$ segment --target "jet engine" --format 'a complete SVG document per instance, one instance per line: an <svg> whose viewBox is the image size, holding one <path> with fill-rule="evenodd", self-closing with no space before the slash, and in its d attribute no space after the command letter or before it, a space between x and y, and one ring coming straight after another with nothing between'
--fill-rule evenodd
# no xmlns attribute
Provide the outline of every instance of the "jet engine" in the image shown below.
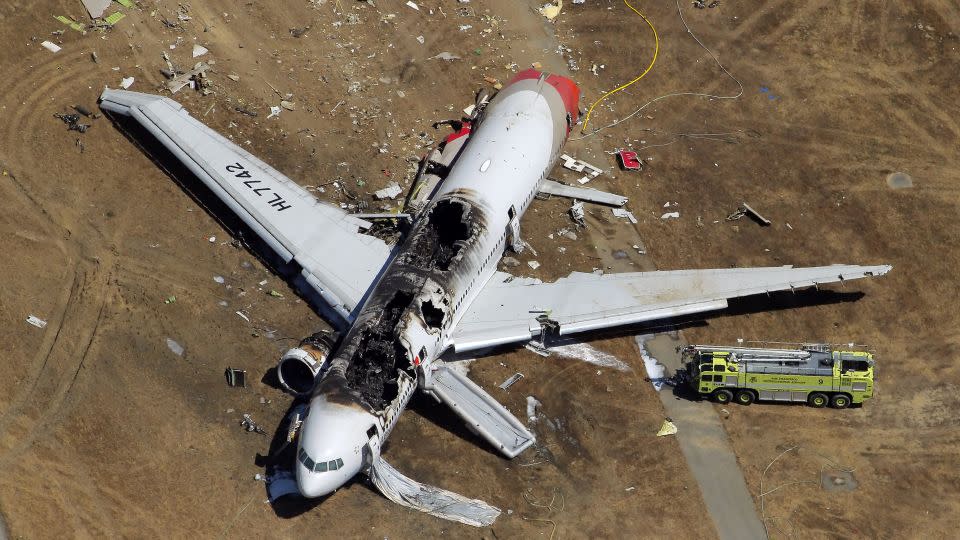
<svg viewBox="0 0 960 540"><path fill-rule="evenodd" d="M315 380L326 367L327 359L336 341L335 336L326 332L319 332L302 340L298 347L290 349L282 355L277 366L277 376L282 387L287 391L295 395L304 396L310 393L314 386Z"/></svg>

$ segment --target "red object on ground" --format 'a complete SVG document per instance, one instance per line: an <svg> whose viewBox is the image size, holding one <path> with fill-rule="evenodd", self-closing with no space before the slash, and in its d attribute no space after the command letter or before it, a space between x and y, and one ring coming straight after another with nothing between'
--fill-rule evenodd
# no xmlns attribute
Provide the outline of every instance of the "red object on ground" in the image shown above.
<svg viewBox="0 0 960 540"><path fill-rule="evenodd" d="M617 154L621 167L625 170L638 170L642 168L642 164L638 157L636 152L632 151L620 150Z"/></svg>

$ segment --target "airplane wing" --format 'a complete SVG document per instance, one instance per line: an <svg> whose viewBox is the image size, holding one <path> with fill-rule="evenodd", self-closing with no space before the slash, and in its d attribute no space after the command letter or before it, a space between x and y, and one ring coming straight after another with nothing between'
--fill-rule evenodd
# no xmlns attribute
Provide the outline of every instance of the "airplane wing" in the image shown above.
<svg viewBox="0 0 960 540"><path fill-rule="evenodd" d="M360 232L370 226L368 222L352 217L339 208L318 201L307 191L279 172L189 115L179 103L160 96L128 91L106 89L101 96L101 108L112 113L131 117L140 124L189 169L277 254L286 263L295 265L304 283L315 292L345 321L352 320L351 314L386 264L391 250L383 241Z"/></svg>
<svg viewBox="0 0 960 540"><path fill-rule="evenodd" d="M537 318L543 316L559 326L558 333L563 335L727 308L727 299L885 274L891 266L834 265L808 268L781 267L640 272L602 275L586 273L574 273L553 283L544 283L532 278L517 278L497 271L463 315L451 337L457 353L510 343L525 342L541 333L541 323Z"/></svg>

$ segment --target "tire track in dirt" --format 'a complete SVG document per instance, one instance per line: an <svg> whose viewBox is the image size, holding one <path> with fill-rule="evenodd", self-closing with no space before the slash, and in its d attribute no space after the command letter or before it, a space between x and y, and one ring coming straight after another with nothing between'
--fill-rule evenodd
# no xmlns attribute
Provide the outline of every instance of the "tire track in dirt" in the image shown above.
<svg viewBox="0 0 960 540"><path fill-rule="evenodd" d="M0 467L6 466L41 437L50 435L53 424L63 419L68 407L64 406L74 386L95 339L107 300L106 287L109 277L104 275L88 277L84 269L77 269L80 274L79 283L73 287L62 318L61 325L50 345L50 349L33 361L41 363L34 383L30 389L23 392L16 399L17 406L6 413L3 437L0 441ZM12 433L11 426L19 427L20 435ZM84 344L81 354L76 349L76 344ZM94 320L92 327L84 322Z"/></svg>

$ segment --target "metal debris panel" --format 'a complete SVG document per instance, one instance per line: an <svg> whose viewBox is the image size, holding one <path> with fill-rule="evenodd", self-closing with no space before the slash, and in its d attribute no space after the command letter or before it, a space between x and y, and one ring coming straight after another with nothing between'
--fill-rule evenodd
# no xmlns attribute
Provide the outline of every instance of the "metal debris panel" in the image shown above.
<svg viewBox="0 0 960 540"><path fill-rule="evenodd" d="M553 283L544 283L532 278L515 278L503 272L495 273L461 319L453 335L454 348L459 352L530 340L541 333L541 316L558 326L558 334L563 335L726 308L728 299L881 275L889 271L891 266L832 265L806 268L779 267L640 272L602 275L585 273L574 273Z"/></svg>

